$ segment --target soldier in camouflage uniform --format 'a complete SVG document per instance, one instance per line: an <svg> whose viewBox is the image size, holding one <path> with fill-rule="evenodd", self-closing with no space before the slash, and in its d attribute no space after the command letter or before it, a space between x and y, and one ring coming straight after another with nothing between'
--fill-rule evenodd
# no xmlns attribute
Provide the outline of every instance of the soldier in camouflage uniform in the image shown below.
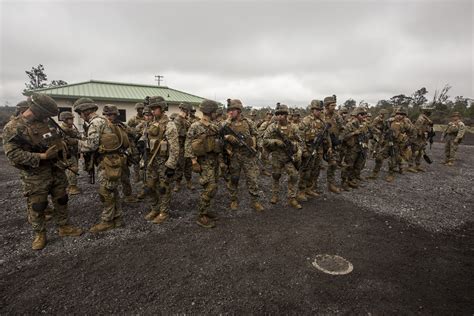
<svg viewBox="0 0 474 316"><path fill-rule="evenodd" d="M288 195L289 205L297 209L303 208L298 202L296 198L298 181L299 176L298 171L302 156L303 147L303 143L300 137L300 132L295 125L290 124L287 118L288 114L288 106L283 104L278 104L275 113L276 119L265 131L263 139L263 144L267 150L271 151L272 175L273 179L272 188L272 193L271 204L278 204L280 192L280 179L283 171L288 174ZM290 145L286 146L285 142Z"/></svg>
<svg viewBox="0 0 474 316"><path fill-rule="evenodd" d="M102 203L101 221L90 228L90 233L98 233L123 226L123 218L121 201L118 189L121 182L121 175L123 166L126 162L125 156L120 151L123 147L123 143L125 136L116 126L105 118L97 115L98 106L92 99L86 98L80 98L74 103L73 108L87 124L86 135L83 139L79 141L79 146L84 157L88 157L94 164L98 166L99 196Z"/></svg>
<svg viewBox="0 0 474 316"><path fill-rule="evenodd" d="M27 199L28 217L35 234L31 249L37 250L44 249L46 242L45 211L48 205L48 196L50 195L55 211L55 218L59 228L59 236L78 236L82 234L82 230L68 224L68 197L66 189L68 185L67 179L64 169L66 162L67 149L57 130L47 121L51 117L57 115L58 107L55 101L47 95L34 93L28 98L29 108L6 124L3 131L3 146L5 154L11 164L20 170L20 176L23 187L24 195Z"/></svg>
<svg viewBox="0 0 474 316"><path fill-rule="evenodd" d="M21 101L16 105L16 109L15 114L9 119L13 119L18 116L25 112L29 107L29 102L26 100L22 101Z"/></svg>
<svg viewBox="0 0 474 316"><path fill-rule="evenodd" d="M366 143L364 143L362 139L367 133L367 127L364 123L367 113L365 109L360 107L354 109L352 113L351 112L352 118L347 123L341 136L346 147L346 152L345 152L343 168L341 173L342 181L342 188L345 190L349 190L349 188L358 188L357 180L358 180L357 170L361 170L364 163L365 162L364 153L366 153Z"/></svg>
<svg viewBox="0 0 474 316"><path fill-rule="evenodd" d="M271 176L271 173L267 170L267 166L271 166L270 157L269 152L264 148L263 143L263 136L265 132L268 127L273 121L273 113L271 110L266 113L264 120L263 120L257 124L257 147L260 152L260 156L263 163L261 167L261 174L265 176Z"/></svg>
<svg viewBox="0 0 474 316"><path fill-rule="evenodd" d="M216 110L215 120L214 120L218 125L223 121L225 120L224 113L222 112L224 112L222 108L221 107L217 107L219 108Z"/></svg>
<svg viewBox="0 0 474 316"><path fill-rule="evenodd" d="M202 187L198 209L199 214L196 223L205 228L211 228L215 226L215 215L209 212L210 205L217 192L218 187L217 183L219 174L219 161L218 156L222 149L219 133L219 127L215 122L215 116L218 105L215 101L209 100L205 100L201 102L199 109L203 113L203 117L191 125L187 133L185 144L185 157L191 159L193 171L199 174L199 182Z"/></svg>
<svg viewBox="0 0 474 316"><path fill-rule="evenodd" d="M68 180L69 185L67 190L69 195L74 195L82 193L77 184L77 174L79 170L79 166L78 162L79 158L79 154L78 141L81 137L80 133L76 127L73 122L75 116L70 112L65 111L60 113L59 120L62 122L60 126L67 136L66 143L68 147L68 163L71 170L66 170L66 173Z"/></svg>
<svg viewBox="0 0 474 316"><path fill-rule="evenodd" d="M258 182L259 169L257 163L257 157L244 146L240 144L237 138L231 134L224 135L225 140L224 153L228 158L227 166L230 177L228 184L228 188L231 196L230 210L237 210L238 206L238 188L241 172L243 171L246 181L247 188L251 198L253 208L260 213L264 209L260 202ZM254 123L241 115L243 108L242 101L235 99L228 101L228 119L221 123L222 127L227 126L236 133L242 135L243 141L250 147L255 149L257 133Z"/></svg>
<svg viewBox="0 0 474 316"><path fill-rule="evenodd" d="M415 173L419 171L422 172L426 170L421 166L421 159L424 155L427 143L428 138L428 134L433 131L433 123L429 117L431 115L432 109L430 108L422 108L422 112L417 119L415 123L415 132L413 135L411 142L411 147L412 153L407 171L413 172Z"/></svg>
<svg viewBox="0 0 474 316"><path fill-rule="evenodd" d="M127 124L132 130L134 134L139 135L137 128L137 126L144 122L144 118L143 111L144 107L144 103L139 102L135 104L135 108L137 112L136 116L131 117L127 123ZM134 176L134 182L137 183L141 181L140 172L140 168L139 164L133 164ZM134 139L130 139L132 142L131 146L136 146L135 142L134 144Z"/></svg>
<svg viewBox="0 0 474 316"><path fill-rule="evenodd" d="M384 125L386 120L389 113L387 109L382 109L379 113L372 121L369 125L371 132L372 137L373 145L371 149L371 157L375 159L375 158L381 150L381 144L383 140L383 135Z"/></svg>
<svg viewBox="0 0 474 316"><path fill-rule="evenodd" d="M457 149L463 138L466 130L465 125L460 119L460 115L459 112L453 112L451 116L451 120L448 124L447 128L443 133L441 138L445 143L445 161L444 163L448 166L453 166L455 160Z"/></svg>
<svg viewBox="0 0 474 316"><path fill-rule="evenodd" d="M327 131L322 134L326 126L326 124L323 119L323 106L321 100L312 100L308 108L310 114L304 117L299 127L304 144L302 159L302 164L300 169L299 190L297 198L300 201L306 201L308 196L311 197L316 197L320 194L313 189L316 188L324 153L325 147L331 154L331 140ZM321 137L321 142L317 144L313 144L318 137Z"/></svg>
<svg viewBox="0 0 474 316"><path fill-rule="evenodd" d="M191 160L185 157L185 143L187 132L191 124L188 118L190 113L192 109L192 105L181 103L179 106L180 111L174 120L176 126L178 131L180 149L178 163L176 171L176 181L174 189L174 192L178 192L181 187L181 182L184 174L186 181L186 185L189 190L194 190L194 186L192 184L192 179Z"/></svg>
<svg viewBox="0 0 474 316"><path fill-rule="evenodd" d="M153 198L153 203L151 211L144 217L151 221L156 224L160 224L166 221L169 216L169 212L171 196L170 184L173 179L177 165L179 156L179 138L177 129L175 124L169 119L165 113L169 109L166 102L161 96L154 96L149 99L149 106L154 116L154 120L150 125L148 129L148 133L150 144L150 158L147 164L148 169L150 172L144 189L146 194L151 194Z"/></svg>
<svg viewBox="0 0 474 316"><path fill-rule="evenodd" d="M189 115L189 119L188 119L191 124L197 121L199 121L199 119L196 115L196 109L193 105L191 108L191 110Z"/></svg>
<svg viewBox="0 0 474 316"><path fill-rule="evenodd" d="M324 98L323 104L325 108L324 115L324 121L330 125L329 131L331 140L331 146L332 150L330 155L328 155L329 161L328 160L327 176L328 190L339 195L340 189L336 184L336 180L335 178L337 169L342 167L343 153L344 150L342 142L340 139L342 133L344 129L345 122L342 116L336 112L336 108L337 104L335 99L332 95ZM315 187L313 191L317 191L317 187Z"/></svg>

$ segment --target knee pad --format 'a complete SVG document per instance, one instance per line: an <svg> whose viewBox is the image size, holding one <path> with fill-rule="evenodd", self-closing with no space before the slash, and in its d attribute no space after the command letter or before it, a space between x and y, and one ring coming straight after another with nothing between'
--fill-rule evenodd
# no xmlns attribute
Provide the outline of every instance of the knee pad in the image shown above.
<svg viewBox="0 0 474 316"><path fill-rule="evenodd" d="M66 193L65 195L57 199L58 204L61 205L67 205L68 201L68 196Z"/></svg>
<svg viewBox="0 0 474 316"><path fill-rule="evenodd" d="M238 185L239 181L239 176L231 176L230 181L233 185Z"/></svg>
<svg viewBox="0 0 474 316"><path fill-rule="evenodd" d="M272 176L274 180L279 180L281 178L281 174L279 173L272 173Z"/></svg>
<svg viewBox="0 0 474 316"><path fill-rule="evenodd" d="M38 202L32 203L31 208L32 206L33 211L38 212L42 212L46 209L48 205L48 201L44 201L42 202Z"/></svg>

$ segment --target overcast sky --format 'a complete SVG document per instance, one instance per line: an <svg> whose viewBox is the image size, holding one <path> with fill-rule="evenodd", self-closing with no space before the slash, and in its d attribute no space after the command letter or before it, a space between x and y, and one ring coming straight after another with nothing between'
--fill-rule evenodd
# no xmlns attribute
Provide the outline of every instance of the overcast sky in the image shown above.
<svg viewBox="0 0 474 316"><path fill-rule="evenodd" d="M451 96L474 97L473 66L474 0L423 1L225 1L39 1L0 1L1 36L0 69L0 106L7 101L12 105L23 99L21 93L28 78L24 71L42 63L49 80L62 80L73 83L92 79L135 83L156 84L154 75L164 75L164 85L204 97L223 101L228 98L240 98L246 105L266 106L281 102L305 107L311 99L337 94L339 101L352 98L373 103L401 93L408 95L425 86L431 95L436 88L441 89L446 82L452 85Z"/></svg>

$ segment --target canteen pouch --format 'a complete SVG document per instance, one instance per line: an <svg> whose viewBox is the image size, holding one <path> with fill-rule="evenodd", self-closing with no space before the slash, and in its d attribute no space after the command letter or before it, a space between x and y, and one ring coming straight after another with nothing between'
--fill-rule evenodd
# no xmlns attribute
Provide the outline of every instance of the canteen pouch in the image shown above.
<svg viewBox="0 0 474 316"><path fill-rule="evenodd" d="M116 181L120 179L122 174L122 171L123 159L120 155L116 154L111 154L109 155L105 155L102 161L102 165L104 169L105 177L107 180L112 181Z"/></svg>

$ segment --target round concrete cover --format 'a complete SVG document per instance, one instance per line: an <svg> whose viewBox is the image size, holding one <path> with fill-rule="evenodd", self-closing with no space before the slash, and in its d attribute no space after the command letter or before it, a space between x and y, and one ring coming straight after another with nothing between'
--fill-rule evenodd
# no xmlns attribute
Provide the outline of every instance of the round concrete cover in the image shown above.
<svg viewBox="0 0 474 316"><path fill-rule="evenodd" d="M317 255L315 259L312 263L314 267L323 272L328 274L335 275L343 275L352 272L354 266L350 262L343 258L337 255L331 255L325 254L323 255Z"/></svg>

